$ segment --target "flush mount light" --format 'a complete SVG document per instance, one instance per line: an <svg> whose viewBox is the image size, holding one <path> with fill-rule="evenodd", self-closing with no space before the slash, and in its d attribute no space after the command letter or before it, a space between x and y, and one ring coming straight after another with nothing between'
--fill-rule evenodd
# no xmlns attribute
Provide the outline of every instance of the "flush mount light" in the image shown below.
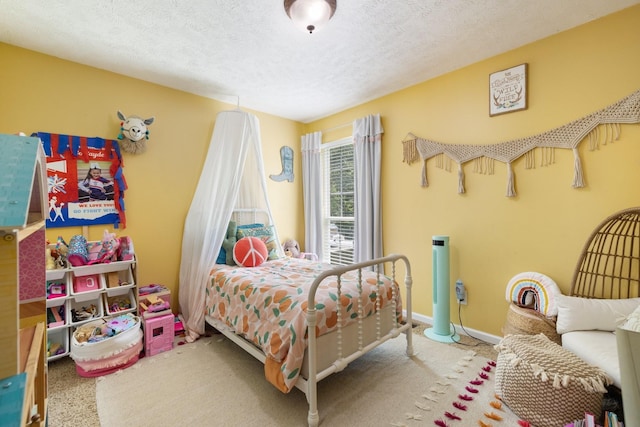
<svg viewBox="0 0 640 427"><path fill-rule="evenodd" d="M318 30L328 22L334 14L336 9L336 0L284 0L284 7L287 14L294 23L296 25L303 30L312 33Z"/></svg>

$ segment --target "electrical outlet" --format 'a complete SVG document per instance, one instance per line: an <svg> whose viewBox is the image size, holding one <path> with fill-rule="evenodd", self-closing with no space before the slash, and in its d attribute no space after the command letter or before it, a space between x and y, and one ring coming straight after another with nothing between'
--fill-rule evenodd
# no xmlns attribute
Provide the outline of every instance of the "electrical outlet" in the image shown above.
<svg viewBox="0 0 640 427"><path fill-rule="evenodd" d="M467 300L467 294L466 289L462 281L457 279L456 284L456 298L460 304L466 305L468 301Z"/></svg>

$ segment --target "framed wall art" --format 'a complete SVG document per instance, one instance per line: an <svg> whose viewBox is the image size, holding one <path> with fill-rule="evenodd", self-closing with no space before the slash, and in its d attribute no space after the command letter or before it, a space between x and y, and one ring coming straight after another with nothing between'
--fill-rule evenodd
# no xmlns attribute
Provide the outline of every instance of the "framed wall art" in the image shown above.
<svg viewBox="0 0 640 427"><path fill-rule="evenodd" d="M92 137L71 136L39 132L32 135L40 138L46 155L49 209L49 216L46 220L46 228L96 225L101 224L113 224L115 228L126 228L126 221L124 211L124 195L127 185L124 177L122 159L118 141Z"/></svg>
<svg viewBox="0 0 640 427"><path fill-rule="evenodd" d="M490 116L492 116L526 109L528 96L527 89L527 82L528 64L524 63L513 67L490 74L489 79L489 90Z"/></svg>

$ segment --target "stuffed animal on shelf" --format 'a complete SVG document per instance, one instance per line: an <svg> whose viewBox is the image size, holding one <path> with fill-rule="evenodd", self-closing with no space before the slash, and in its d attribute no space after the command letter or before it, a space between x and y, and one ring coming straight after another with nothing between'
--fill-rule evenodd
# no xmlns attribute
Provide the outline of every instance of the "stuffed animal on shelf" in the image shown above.
<svg viewBox="0 0 640 427"><path fill-rule="evenodd" d="M286 256L294 258L299 258L301 257L300 246L299 244L296 240L290 239L284 242L282 246L284 252Z"/></svg>
<svg viewBox="0 0 640 427"><path fill-rule="evenodd" d="M50 248L46 248L45 253L46 266L46 270L52 270L56 268L56 264L54 259L52 255L52 251Z"/></svg>

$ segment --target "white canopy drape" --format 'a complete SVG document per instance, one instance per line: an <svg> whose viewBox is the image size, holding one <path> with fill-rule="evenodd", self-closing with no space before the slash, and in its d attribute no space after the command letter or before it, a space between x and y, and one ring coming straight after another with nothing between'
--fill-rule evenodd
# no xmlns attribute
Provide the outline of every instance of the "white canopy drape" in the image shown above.
<svg viewBox="0 0 640 427"><path fill-rule="evenodd" d="M240 110L220 112L217 117L207 156L184 226L179 282L179 302L188 341L193 341L204 332L205 320L205 290L210 271L214 266L234 210L239 209L257 209L265 211L268 215L269 222L273 224L268 198L261 146L259 121L255 116ZM279 241L276 230L276 241Z"/></svg>

